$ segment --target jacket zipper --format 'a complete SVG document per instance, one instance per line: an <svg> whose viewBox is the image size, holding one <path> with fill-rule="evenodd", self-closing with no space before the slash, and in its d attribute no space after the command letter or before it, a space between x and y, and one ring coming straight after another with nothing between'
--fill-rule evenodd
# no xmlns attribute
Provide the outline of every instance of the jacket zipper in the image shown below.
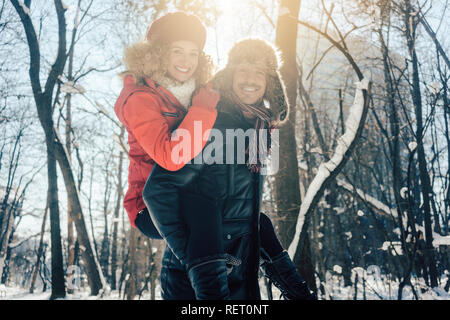
<svg viewBox="0 0 450 320"><path fill-rule="evenodd" d="M165 116L172 117L178 117L178 113L164 112L161 113Z"/></svg>

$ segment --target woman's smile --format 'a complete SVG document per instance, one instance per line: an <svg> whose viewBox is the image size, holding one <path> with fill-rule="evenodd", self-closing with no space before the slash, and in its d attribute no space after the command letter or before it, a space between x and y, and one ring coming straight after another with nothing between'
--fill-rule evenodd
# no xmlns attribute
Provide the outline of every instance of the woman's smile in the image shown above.
<svg viewBox="0 0 450 320"><path fill-rule="evenodd" d="M190 70L190 68L181 67L179 66L175 66L176 70L178 70L180 72L184 73L188 73Z"/></svg>

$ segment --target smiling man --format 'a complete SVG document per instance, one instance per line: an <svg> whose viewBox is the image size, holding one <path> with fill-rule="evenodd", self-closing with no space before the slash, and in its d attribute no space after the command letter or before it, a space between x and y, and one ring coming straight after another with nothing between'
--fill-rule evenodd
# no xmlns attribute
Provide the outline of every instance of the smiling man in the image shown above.
<svg viewBox="0 0 450 320"><path fill-rule="evenodd" d="M287 121L287 102L284 87L279 73L280 59L277 52L273 46L262 40L258 39L245 39L235 44L230 51L228 62L225 68L217 73L214 78L214 83L223 95L239 105L244 115L252 118L256 117L258 110L268 109L270 120L269 127L276 127L283 124ZM264 100L266 100L270 109L265 108Z"/></svg>
<svg viewBox="0 0 450 320"><path fill-rule="evenodd" d="M233 90L242 102L249 105L257 103L261 99L264 94L266 86L266 76L263 68L251 64L245 63L240 63L235 69L233 79Z"/></svg>

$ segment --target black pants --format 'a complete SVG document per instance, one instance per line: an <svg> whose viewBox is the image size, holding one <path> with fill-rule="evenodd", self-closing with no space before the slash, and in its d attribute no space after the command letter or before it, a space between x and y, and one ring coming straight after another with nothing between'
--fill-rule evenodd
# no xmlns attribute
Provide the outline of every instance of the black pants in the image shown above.
<svg viewBox="0 0 450 320"><path fill-rule="evenodd" d="M198 244L197 249L190 253L198 257L208 253L212 254L218 250L222 250L221 246L217 239L214 235L221 234L220 229L220 221L218 217L211 214L198 217L196 212L192 220L194 222L192 225L197 232L193 233L194 237L191 241L192 241ZM283 249L275 233L273 225L269 217L263 213L260 214L260 231L261 247L269 257L273 257L279 254ZM143 234L152 239L157 239L161 240L162 238L151 219L147 209L143 209L137 216L135 223L137 227ZM211 243L210 239L214 239L215 240ZM185 215L189 213L187 209Z"/></svg>
<svg viewBox="0 0 450 320"><path fill-rule="evenodd" d="M163 257L160 275L161 291L161 295L164 300L195 300L195 293L188 277L186 267L181 264L167 245Z"/></svg>
<svg viewBox="0 0 450 320"><path fill-rule="evenodd" d="M222 238L222 224L221 215L217 212L213 203L199 199L193 199L191 195L187 201L182 200L181 207L183 209L182 216L189 230L187 250L188 264L194 264L209 257L224 253L224 246ZM187 275L187 266L183 266L167 246L163 256L160 278L162 294L163 300L195 300L195 293L193 288ZM276 235L271 221L269 217L261 212L260 219L261 256L273 257L280 253L283 249ZM136 225L141 232L152 239L162 239L154 225L147 210L145 210L138 215L135 221Z"/></svg>

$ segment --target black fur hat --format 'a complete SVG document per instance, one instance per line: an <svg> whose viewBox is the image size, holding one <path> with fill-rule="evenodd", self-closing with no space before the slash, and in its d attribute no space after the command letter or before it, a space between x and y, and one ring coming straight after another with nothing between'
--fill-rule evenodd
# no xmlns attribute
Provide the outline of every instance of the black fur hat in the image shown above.
<svg viewBox="0 0 450 320"><path fill-rule="evenodd" d="M289 106L285 88L279 70L281 66L281 61L278 53L276 49L266 41L259 39L245 39L235 44L228 54L228 62L225 68L218 72L213 78L214 87L220 91L227 91L232 90L232 85L234 69L239 65L244 63L257 66L264 70L266 74L266 90L263 98L269 102L272 115L272 125L279 126L286 123L289 112Z"/></svg>

